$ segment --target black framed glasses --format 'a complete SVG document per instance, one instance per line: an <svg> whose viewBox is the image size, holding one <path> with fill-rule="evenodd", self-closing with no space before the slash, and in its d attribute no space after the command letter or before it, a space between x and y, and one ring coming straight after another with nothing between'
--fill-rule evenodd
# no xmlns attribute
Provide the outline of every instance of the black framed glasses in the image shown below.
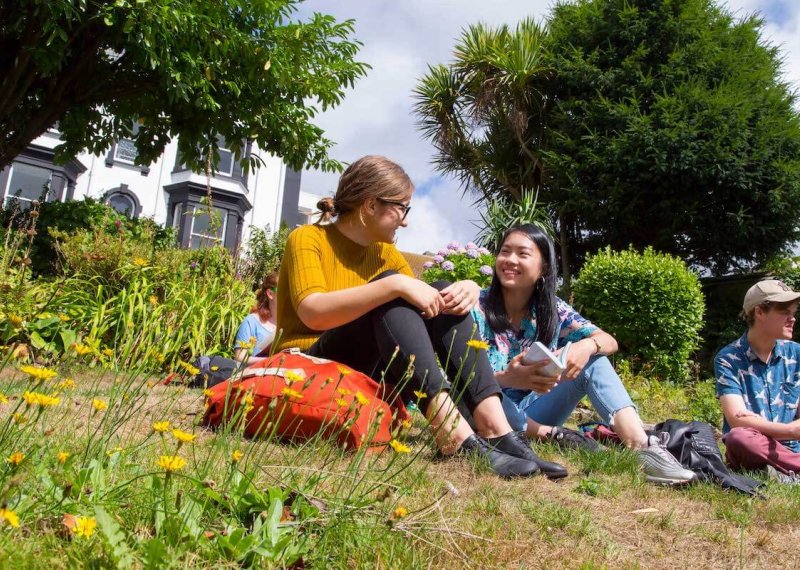
<svg viewBox="0 0 800 570"><path fill-rule="evenodd" d="M402 213L401 221L405 220L411 208L411 206L398 201L395 201L381 198L377 198L380 202L391 205L397 206L401 209Z"/></svg>

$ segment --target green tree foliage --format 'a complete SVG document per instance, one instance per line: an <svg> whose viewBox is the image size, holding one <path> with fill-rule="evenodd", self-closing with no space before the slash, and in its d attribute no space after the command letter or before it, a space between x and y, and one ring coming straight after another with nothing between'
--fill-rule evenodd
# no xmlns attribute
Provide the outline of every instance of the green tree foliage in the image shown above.
<svg viewBox="0 0 800 570"><path fill-rule="evenodd" d="M589 256L574 285L575 304L584 315L617 338L623 356L633 358L648 367L658 376L676 380L685 380L689 371L687 362L700 343L699 331L703 323L704 300L698 278L681 260L671 255L658 253L649 247L641 254L631 249L619 252L607 248L594 255Z"/></svg>
<svg viewBox="0 0 800 570"><path fill-rule="evenodd" d="M780 52L761 38L762 20L754 16L738 21L711 0L584 0L556 5L549 23L549 47L558 76L553 95L558 101L548 123L553 135L547 161L567 207L571 239L584 252L608 244L615 248L654 246L657 250L677 254L689 264L721 273L762 261L800 237L796 215L800 208L800 122L793 106L795 98L780 77Z"/></svg>
<svg viewBox="0 0 800 570"><path fill-rule="evenodd" d="M523 20L513 30L506 26L492 29L480 24L471 26L464 32L455 48L455 59L452 64L431 66L414 91L417 102L415 108L423 134L431 139L437 151L435 163L440 171L457 176L464 190L475 190L488 200L509 195L520 200L524 189L538 189L542 180L542 164L540 152L544 135L547 85L551 72L546 63L543 48L545 30L532 20Z"/></svg>
<svg viewBox="0 0 800 570"><path fill-rule="evenodd" d="M800 204L800 121L793 107L795 98L781 78L780 52L761 38L763 20L754 16L738 21L711 0L579 0L555 4L545 28L526 20L513 29L470 26L457 43L453 63L431 67L416 89L419 128L435 144L439 171L456 175L464 190L477 190L487 202L504 195L518 201L523 189L537 190L540 200L555 210L565 280L569 281L569 267L579 265L585 255L608 243L618 249L649 246L678 255L691 265L717 273L757 264L800 238L797 221Z"/></svg>
<svg viewBox="0 0 800 570"><path fill-rule="evenodd" d="M170 139L179 135L179 152L186 163L202 171L209 148L216 153L218 136L225 138L226 146L242 157L248 140L256 140L261 148L280 156L296 170L308 165L331 171L340 165L326 156L331 143L312 121L318 110L339 104L346 88L366 73L367 66L354 60L360 44L352 38L353 21L336 22L332 17L316 13L306 22L291 21L297 0L258 1L242 0L119 0L111 3L97 0L21 0L0 6L0 169L7 164L34 139L57 121L64 141L57 151L63 160L80 151L104 152L116 138L125 137L135 139L139 162L147 164L159 156Z"/></svg>

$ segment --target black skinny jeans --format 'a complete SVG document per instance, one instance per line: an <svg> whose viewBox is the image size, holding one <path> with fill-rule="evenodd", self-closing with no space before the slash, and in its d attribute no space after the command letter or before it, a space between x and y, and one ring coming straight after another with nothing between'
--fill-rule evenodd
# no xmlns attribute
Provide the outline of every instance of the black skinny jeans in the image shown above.
<svg viewBox="0 0 800 570"><path fill-rule="evenodd" d="M473 339L480 340L471 315L458 316L442 314L430 319L423 319L418 308L399 298L374 309L356 320L324 332L308 351L309 355L335 360L363 373L378 381L384 381L396 387L400 384L414 356L412 372L405 385L401 386L401 393L405 401L416 400L413 391L425 392L428 401L441 391L447 391L456 402L462 415L472 424L472 411L483 400L501 392L485 352L467 347L467 341ZM441 291L450 284L442 281L431 284ZM380 279L395 272L385 272L375 279ZM422 401L421 408L425 410L427 402ZM445 370L439 367L437 355Z"/></svg>

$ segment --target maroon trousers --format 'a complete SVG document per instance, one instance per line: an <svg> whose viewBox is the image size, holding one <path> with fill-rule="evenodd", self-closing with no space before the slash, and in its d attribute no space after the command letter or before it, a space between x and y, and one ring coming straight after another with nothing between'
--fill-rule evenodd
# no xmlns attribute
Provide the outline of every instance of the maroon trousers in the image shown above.
<svg viewBox="0 0 800 570"><path fill-rule="evenodd" d="M726 449L726 460L731 468L752 470L763 469L769 464L782 473L792 472L800 475L800 453L795 453L775 439L767 436L752 428L737 427L732 429L724 438Z"/></svg>

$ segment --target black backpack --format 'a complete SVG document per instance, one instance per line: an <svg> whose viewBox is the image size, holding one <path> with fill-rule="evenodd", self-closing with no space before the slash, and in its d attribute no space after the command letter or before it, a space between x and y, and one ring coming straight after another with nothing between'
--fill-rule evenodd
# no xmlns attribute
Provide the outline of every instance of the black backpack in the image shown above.
<svg viewBox="0 0 800 570"><path fill-rule="evenodd" d="M219 356L200 356L194 361L194 366L199 369L199 373L189 381L188 386L195 388L210 388L230 378L242 365L239 361Z"/></svg>
<svg viewBox="0 0 800 570"><path fill-rule="evenodd" d="M697 421L685 422L673 419L655 425L654 432L667 432L670 436L667 446L668 451L685 467L696 473L700 480L715 483L727 489L732 489L753 496L760 496L757 490L762 484L755 480L742 475L731 473L725 465L718 445L714 436L713 428L707 423Z"/></svg>

